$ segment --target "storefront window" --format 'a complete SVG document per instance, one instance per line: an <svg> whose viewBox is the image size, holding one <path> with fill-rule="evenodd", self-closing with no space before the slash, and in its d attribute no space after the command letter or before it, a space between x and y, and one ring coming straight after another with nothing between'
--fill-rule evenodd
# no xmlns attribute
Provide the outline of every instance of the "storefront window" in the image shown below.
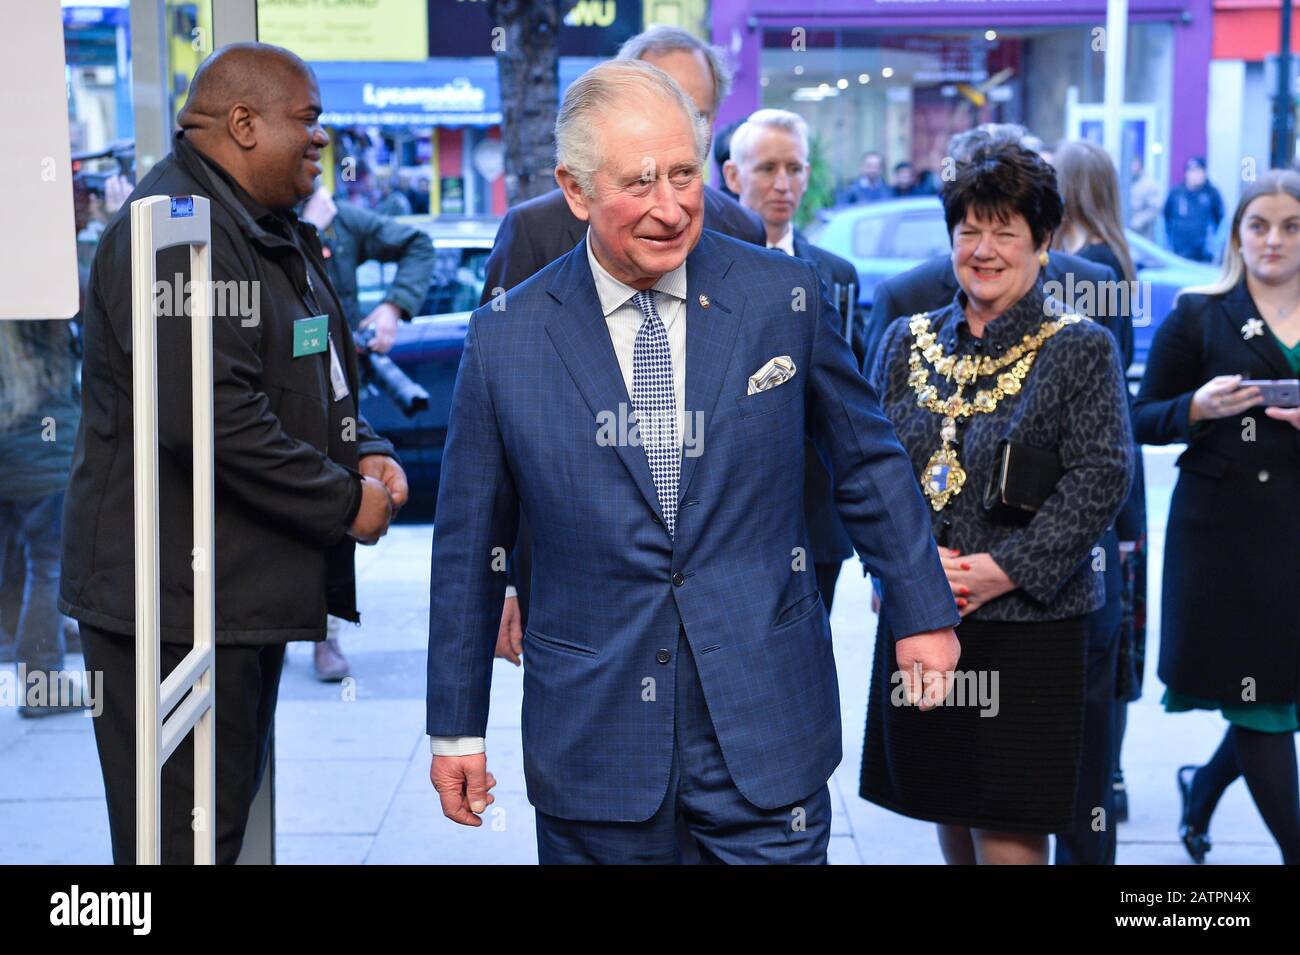
<svg viewBox="0 0 1300 955"><path fill-rule="evenodd" d="M834 179L844 185L857 177L864 152L880 152L885 182L893 184L898 163L911 163L916 187L902 189L903 194L929 191L938 185L950 137L987 121L1023 124L1050 149L1064 138L1100 138L1105 58L1092 27L1081 25L956 31L939 28L904 32L841 28L807 32L803 49L792 49L790 29L766 27L760 64L763 106L792 109L805 117L819 140ZM1153 171L1158 170L1168 135L1172 89L1173 30L1169 23L1138 23L1129 25L1124 124L1126 156L1141 155ZM924 224L917 224L913 237L917 246L926 245Z"/></svg>

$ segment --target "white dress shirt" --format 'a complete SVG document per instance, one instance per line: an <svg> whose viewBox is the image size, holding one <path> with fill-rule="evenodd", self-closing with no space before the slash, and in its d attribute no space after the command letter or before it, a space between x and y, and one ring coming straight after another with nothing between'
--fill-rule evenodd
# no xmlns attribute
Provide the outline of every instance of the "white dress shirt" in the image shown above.
<svg viewBox="0 0 1300 955"><path fill-rule="evenodd" d="M600 305L624 380L628 397L626 409L607 409L623 418L632 414L631 396L633 388L633 359L636 336L644 320L644 315L632 299L638 290L613 277L597 260L592 247L589 228L587 239L587 256ZM653 286L655 307L666 329L673 372L674 394L678 421L677 440L680 448L685 434L686 308L686 265L684 260L676 269L663 275ZM430 745L433 755L455 756L472 755L486 751L483 737L430 737Z"/></svg>
<svg viewBox="0 0 1300 955"><path fill-rule="evenodd" d="M774 243L768 242L766 246L770 249L778 249L792 256L795 255L793 244L793 229L792 225L788 224L786 230L783 236Z"/></svg>

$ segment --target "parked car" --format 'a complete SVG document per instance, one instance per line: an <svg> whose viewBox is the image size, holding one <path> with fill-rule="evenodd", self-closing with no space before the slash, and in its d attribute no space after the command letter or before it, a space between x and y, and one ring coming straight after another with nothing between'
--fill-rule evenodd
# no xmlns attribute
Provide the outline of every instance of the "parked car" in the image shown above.
<svg viewBox="0 0 1300 955"><path fill-rule="evenodd" d="M392 441L406 471L411 489L410 501L399 519L424 522L433 518L452 393L472 310L478 306L484 285L486 264L499 223L498 219L452 219L411 216L399 218L429 234L437 254L434 279L418 316L399 325L395 343L387 356L429 393L429 407L407 418L389 398L370 385L361 391L361 411L378 432ZM380 302L396 266L371 261L358 267L358 294L363 315Z"/></svg>
<svg viewBox="0 0 1300 955"><path fill-rule="evenodd" d="M952 252L940 200L933 196L892 200L831 210L807 233L810 241L853 262L860 278L859 304L869 309L876 286L886 279L906 271L932 256ZM1181 257L1130 230L1127 237L1140 284L1132 307L1135 333L1135 360L1129 374L1141 375L1158 323L1168 314L1179 289L1213 281L1218 268Z"/></svg>

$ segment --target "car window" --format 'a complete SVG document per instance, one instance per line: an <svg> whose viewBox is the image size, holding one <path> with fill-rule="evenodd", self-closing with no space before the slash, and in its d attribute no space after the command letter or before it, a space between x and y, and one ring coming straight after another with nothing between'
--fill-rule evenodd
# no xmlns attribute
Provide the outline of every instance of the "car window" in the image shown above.
<svg viewBox="0 0 1300 955"><path fill-rule="evenodd" d="M436 315L478 308L485 280L486 265L490 249L437 248L435 252L435 267L433 280L420 312L425 315Z"/></svg>
<svg viewBox="0 0 1300 955"><path fill-rule="evenodd" d="M892 257L910 259L927 259L939 254L946 254L951 250L943 218L939 215L907 215L898 220L886 255Z"/></svg>
<svg viewBox="0 0 1300 955"><path fill-rule="evenodd" d="M886 220L884 216L861 216L854 226L853 237L853 253L856 258L869 258L878 255L880 242Z"/></svg>

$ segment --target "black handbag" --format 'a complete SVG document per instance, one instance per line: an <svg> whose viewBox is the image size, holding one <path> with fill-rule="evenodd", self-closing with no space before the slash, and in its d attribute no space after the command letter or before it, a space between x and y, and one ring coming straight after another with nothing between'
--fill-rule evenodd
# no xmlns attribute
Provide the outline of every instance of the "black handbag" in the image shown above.
<svg viewBox="0 0 1300 955"><path fill-rule="evenodd" d="M1063 472L1057 452L1038 448L1003 438L995 450L995 465L985 490L983 503L987 512L1009 518L1018 517L1023 520L1031 517L1054 492Z"/></svg>

